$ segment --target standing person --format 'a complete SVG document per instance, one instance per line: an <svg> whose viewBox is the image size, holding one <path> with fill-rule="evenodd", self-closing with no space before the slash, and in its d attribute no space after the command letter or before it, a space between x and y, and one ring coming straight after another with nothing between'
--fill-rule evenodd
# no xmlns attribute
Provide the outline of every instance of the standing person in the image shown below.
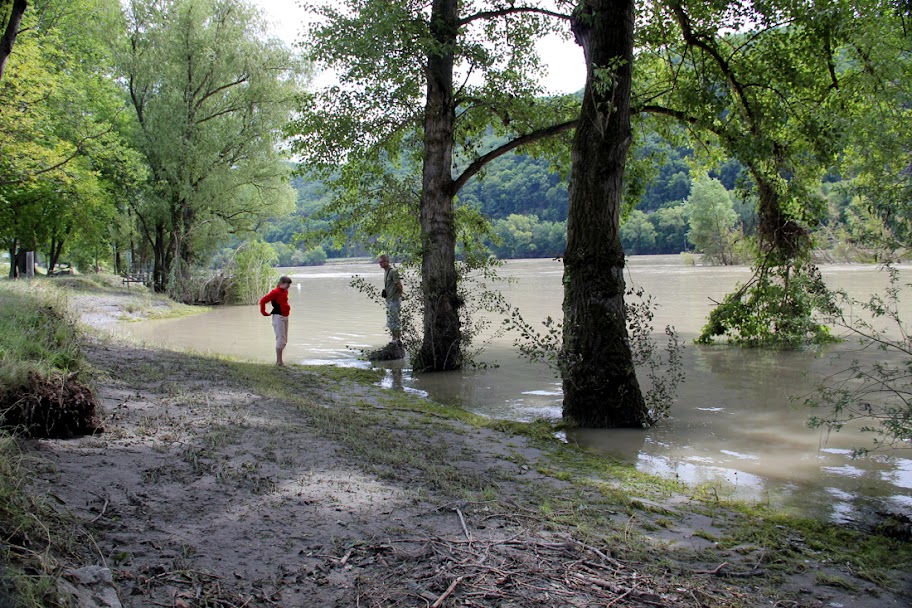
<svg viewBox="0 0 912 608"><path fill-rule="evenodd" d="M379 257L379 265L384 271L384 287L381 293L382 297L386 300L387 310L387 324L392 336L392 344L396 346L401 346L401 331L400 320L401 300L403 293L403 287L398 270L391 266L390 261L388 256L384 254Z"/></svg>
<svg viewBox="0 0 912 608"><path fill-rule="evenodd" d="M283 357L283 351L287 343L289 322L290 306L288 302L288 290L292 282L289 276L282 276L279 280L277 286L267 294L259 301L262 316L272 316L272 322L276 339L276 366L284 366ZM268 302L272 302L272 312L266 312L266 306Z"/></svg>

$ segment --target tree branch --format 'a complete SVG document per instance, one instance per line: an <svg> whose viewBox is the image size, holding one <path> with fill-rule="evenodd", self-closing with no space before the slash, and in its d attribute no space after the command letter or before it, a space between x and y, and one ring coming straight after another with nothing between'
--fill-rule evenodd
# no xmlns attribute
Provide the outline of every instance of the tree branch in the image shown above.
<svg viewBox="0 0 912 608"><path fill-rule="evenodd" d="M483 11L465 17L459 20L457 24L460 28L477 20L492 19L512 14L527 13L533 13L570 21L570 15L565 14L532 7L511 7L513 8L503 9L492 11Z"/></svg>
<svg viewBox="0 0 912 608"><path fill-rule="evenodd" d="M244 74L236 80L225 84L208 91L195 102L194 109L198 110L207 99L223 91L235 86L245 83L249 78L249 74Z"/></svg>
<svg viewBox="0 0 912 608"><path fill-rule="evenodd" d="M521 146L568 131L576 127L578 123L578 119L555 125L550 126L518 137L489 152L472 162L454 182L453 193L457 192L489 162Z"/></svg>
<svg viewBox="0 0 912 608"><path fill-rule="evenodd" d="M4 186L22 183L28 178L32 178L36 176L56 170L65 165L78 156L82 151L82 145L86 142L109 133L113 130L113 126L110 127L98 133L87 136L75 143L75 150L72 154L56 164L52 166L41 169L22 177L12 180L0 180L0 186Z"/></svg>
<svg viewBox="0 0 912 608"><path fill-rule="evenodd" d="M736 78L728 61L721 55L719 51L698 35L694 33L689 17L680 2L671 2L670 6L681 28L683 38L686 44L701 49L713 59L732 88L753 130L757 129L758 125L754 116L753 109L743 87Z"/></svg>

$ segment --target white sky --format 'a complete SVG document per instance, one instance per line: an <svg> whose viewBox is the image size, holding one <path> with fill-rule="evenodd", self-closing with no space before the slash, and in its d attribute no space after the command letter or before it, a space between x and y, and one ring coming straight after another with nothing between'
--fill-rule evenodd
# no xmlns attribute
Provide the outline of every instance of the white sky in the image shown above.
<svg viewBox="0 0 912 608"><path fill-rule="evenodd" d="M539 51L548 68L548 74L541 82L549 93L572 93L584 88L586 74L582 49L571 41L564 41L555 36L541 41L539 45ZM290 44L296 40L301 29L300 24L306 21L307 13L298 6L297 0L251 0L252 3L262 8L279 36Z"/></svg>

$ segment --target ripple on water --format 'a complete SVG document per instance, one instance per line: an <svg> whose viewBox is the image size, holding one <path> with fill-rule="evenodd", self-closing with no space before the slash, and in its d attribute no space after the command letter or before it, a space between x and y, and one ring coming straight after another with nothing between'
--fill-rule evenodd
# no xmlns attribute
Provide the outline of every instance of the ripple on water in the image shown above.
<svg viewBox="0 0 912 608"><path fill-rule="evenodd" d="M894 468L890 471L885 471L881 473L881 479L899 488L912 489L912 460L903 458L896 458L894 461Z"/></svg>
<svg viewBox="0 0 912 608"><path fill-rule="evenodd" d="M858 478L863 477L866 473L866 471L850 465L844 465L840 466L822 467L821 470L832 474L844 477Z"/></svg>
<svg viewBox="0 0 912 608"><path fill-rule="evenodd" d="M734 457L743 460L759 460L759 457L755 455L741 453L729 450L720 450L720 453Z"/></svg>

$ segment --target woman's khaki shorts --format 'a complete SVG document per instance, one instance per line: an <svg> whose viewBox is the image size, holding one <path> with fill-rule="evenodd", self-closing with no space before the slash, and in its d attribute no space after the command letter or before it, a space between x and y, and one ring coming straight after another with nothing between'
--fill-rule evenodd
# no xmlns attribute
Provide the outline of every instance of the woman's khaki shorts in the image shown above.
<svg viewBox="0 0 912 608"><path fill-rule="evenodd" d="M272 314L272 322L276 338L276 349L284 349L287 343L289 322L289 317L278 314Z"/></svg>

